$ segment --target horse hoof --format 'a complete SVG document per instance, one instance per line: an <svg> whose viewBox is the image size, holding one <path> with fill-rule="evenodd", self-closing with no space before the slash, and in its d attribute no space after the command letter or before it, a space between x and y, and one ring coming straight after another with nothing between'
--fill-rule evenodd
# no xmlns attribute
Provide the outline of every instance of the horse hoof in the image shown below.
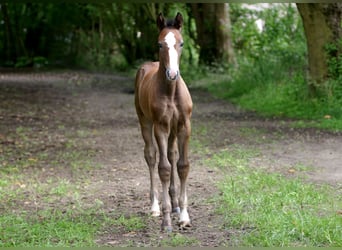
<svg viewBox="0 0 342 250"><path fill-rule="evenodd" d="M190 228L191 226L191 225L190 221L180 221L178 224L180 230L185 230Z"/></svg>
<svg viewBox="0 0 342 250"><path fill-rule="evenodd" d="M180 214L180 207L176 207L172 209L172 212L175 213Z"/></svg>
<svg viewBox="0 0 342 250"><path fill-rule="evenodd" d="M160 215L160 211L152 211L151 214L152 217L159 217Z"/></svg>
<svg viewBox="0 0 342 250"><path fill-rule="evenodd" d="M162 232L168 233L172 233L173 229L172 226L162 226L161 229Z"/></svg>

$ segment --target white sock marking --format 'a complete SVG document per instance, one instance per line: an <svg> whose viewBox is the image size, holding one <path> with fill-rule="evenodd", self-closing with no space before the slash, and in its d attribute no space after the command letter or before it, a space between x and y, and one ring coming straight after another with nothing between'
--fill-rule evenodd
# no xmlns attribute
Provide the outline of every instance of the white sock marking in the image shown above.
<svg viewBox="0 0 342 250"><path fill-rule="evenodd" d="M185 208L183 209L182 210L180 216L180 222L190 222L190 218L186 208Z"/></svg>
<svg viewBox="0 0 342 250"><path fill-rule="evenodd" d="M151 208L152 215L155 216L159 216L160 214L160 209L158 200L155 198Z"/></svg>

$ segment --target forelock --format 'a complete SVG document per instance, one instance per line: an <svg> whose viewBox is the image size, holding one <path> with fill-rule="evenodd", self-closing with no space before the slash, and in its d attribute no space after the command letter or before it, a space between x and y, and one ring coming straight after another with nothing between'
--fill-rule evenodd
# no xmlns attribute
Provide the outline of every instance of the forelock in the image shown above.
<svg viewBox="0 0 342 250"><path fill-rule="evenodd" d="M171 28L175 27L174 24L175 24L175 20L173 19L168 19L166 22L166 27Z"/></svg>

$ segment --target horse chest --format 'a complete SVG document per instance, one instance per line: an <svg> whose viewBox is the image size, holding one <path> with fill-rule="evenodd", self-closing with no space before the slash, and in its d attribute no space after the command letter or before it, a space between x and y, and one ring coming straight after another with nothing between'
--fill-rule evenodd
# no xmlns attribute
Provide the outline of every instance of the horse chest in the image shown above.
<svg viewBox="0 0 342 250"><path fill-rule="evenodd" d="M163 102L159 103L159 105L153 105L152 108L153 120L157 122L164 123L173 123L179 119L179 111L177 107L178 106L176 102L168 100L164 100Z"/></svg>

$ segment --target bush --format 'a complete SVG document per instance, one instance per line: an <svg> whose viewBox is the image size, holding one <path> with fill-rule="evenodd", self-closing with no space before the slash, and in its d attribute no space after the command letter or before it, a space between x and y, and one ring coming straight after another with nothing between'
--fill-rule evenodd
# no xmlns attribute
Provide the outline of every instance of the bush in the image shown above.
<svg viewBox="0 0 342 250"><path fill-rule="evenodd" d="M244 25L248 33L254 32L254 37L244 42L248 44L239 51L239 68L229 70L230 78L209 86L209 90L219 97L228 99L244 108L256 111L267 116L280 116L315 121L315 123L299 123L303 125L315 126L338 130L342 129L342 79L341 74L342 62L337 60L329 62L331 79L319 87L316 96L312 97L309 92L308 83L305 78L306 58L306 47L301 20L294 6L287 4L283 4L278 7L268 9L260 13L254 13L255 18L264 18L264 31L260 33L247 26L256 25L249 21L242 24L243 20L234 20L239 25L242 33ZM328 47L329 52L335 49Z"/></svg>

